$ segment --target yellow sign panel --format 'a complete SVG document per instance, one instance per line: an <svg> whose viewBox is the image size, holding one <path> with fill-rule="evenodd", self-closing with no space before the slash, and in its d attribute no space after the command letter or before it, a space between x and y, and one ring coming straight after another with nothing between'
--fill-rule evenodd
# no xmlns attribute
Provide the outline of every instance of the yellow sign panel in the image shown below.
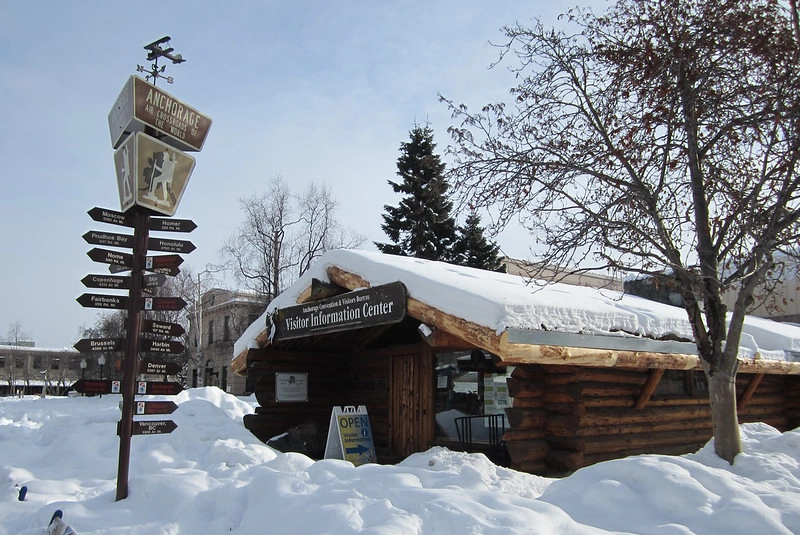
<svg viewBox="0 0 800 535"><path fill-rule="evenodd" d="M138 205L168 216L174 215L194 167L196 161L193 157L141 132L137 132L128 137L115 153L114 158L119 191L121 211L124 212L133 206Z"/></svg>
<svg viewBox="0 0 800 535"><path fill-rule="evenodd" d="M354 407L349 405L344 407L334 407L331 416L331 421L325 454L325 458L340 458L352 462L356 467L363 464L377 462L377 458L370 423L365 406Z"/></svg>

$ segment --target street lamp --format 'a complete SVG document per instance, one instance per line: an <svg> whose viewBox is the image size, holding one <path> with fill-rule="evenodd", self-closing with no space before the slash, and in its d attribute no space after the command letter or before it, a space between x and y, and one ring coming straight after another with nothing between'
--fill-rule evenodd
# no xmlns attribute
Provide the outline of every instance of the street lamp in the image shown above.
<svg viewBox="0 0 800 535"><path fill-rule="evenodd" d="M82 371L82 379L85 379L85 375L86 369L88 365L86 359L82 359L80 363L80 367Z"/></svg>
<svg viewBox="0 0 800 535"><path fill-rule="evenodd" d="M98 363L100 367L100 380L104 379L103 378L103 367L106 362L105 358L102 354L98 359Z"/></svg>

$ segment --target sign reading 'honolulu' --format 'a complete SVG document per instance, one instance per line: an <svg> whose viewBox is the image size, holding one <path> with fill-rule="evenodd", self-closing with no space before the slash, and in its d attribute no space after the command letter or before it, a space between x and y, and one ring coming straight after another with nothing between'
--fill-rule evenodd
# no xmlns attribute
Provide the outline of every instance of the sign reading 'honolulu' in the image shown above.
<svg viewBox="0 0 800 535"><path fill-rule="evenodd" d="M275 340L289 339L359 328L400 322L405 317L406 311L407 292L404 285L398 281L390 284L354 291L333 297L300 305L279 309L271 321L275 322Z"/></svg>

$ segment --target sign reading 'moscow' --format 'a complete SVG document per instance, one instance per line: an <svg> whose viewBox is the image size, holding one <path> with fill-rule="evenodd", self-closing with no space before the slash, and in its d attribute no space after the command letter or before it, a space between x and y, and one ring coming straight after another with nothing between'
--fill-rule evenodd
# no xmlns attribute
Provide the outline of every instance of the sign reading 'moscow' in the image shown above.
<svg viewBox="0 0 800 535"><path fill-rule="evenodd" d="M275 325L274 340L282 340L400 322L406 315L407 292L405 286L400 282L388 284L354 291L333 297L300 305L279 309L271 320Z"/></svg>

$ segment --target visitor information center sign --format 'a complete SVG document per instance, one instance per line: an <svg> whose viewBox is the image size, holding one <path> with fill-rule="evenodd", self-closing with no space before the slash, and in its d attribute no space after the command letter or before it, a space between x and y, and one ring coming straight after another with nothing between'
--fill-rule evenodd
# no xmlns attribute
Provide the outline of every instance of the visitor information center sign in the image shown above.
<svg viewBox="0 0 800 535"><path fill-rule="evenodd" d="M333 297L300 305L279 309L271 320L275 325L275 340L289 339L400 322L406 316L407 292L405 286L400 282L388 284L350 292Z"/></svg>

